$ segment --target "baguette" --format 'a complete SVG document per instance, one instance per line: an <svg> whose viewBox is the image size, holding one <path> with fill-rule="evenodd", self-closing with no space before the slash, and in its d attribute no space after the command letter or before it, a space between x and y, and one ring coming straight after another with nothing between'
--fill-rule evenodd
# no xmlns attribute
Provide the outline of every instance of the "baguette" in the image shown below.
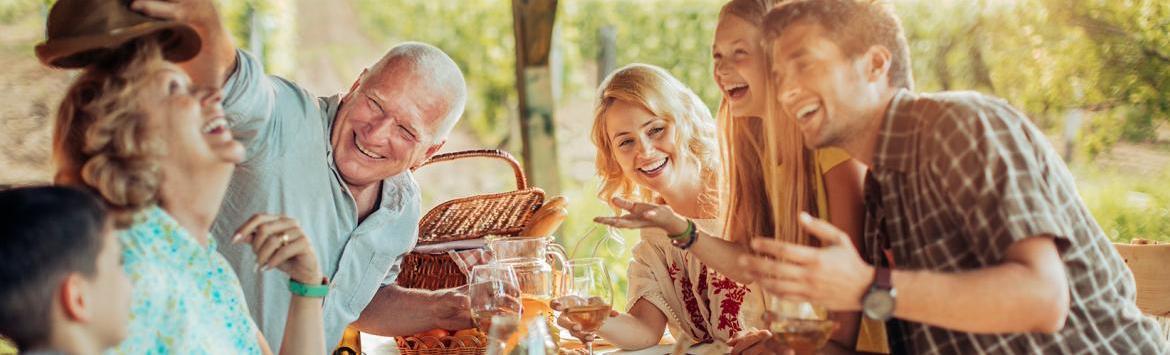
<svg viewBox="0 0 1170 355"><path fill-rule="evenodd" d="M543 208L535 214L533 216L524 230L520 232L519 236L524 237L534 237L547 236L556 230L566 218L568 213L567 209L560 207L555 207L547 210Z"/></svg>

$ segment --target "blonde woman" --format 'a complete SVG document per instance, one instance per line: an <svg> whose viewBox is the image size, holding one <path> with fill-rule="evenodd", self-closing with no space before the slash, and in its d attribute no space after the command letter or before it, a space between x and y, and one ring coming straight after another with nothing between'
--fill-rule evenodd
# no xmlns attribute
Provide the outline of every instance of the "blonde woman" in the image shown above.
<svg viewBox="0 0 1170 355"><path fill-rule="evenodd" d="M646 64L632 64L614 71L600 86L591 138L597 148L596 166L603 181L599 197L616 209L630 209L633 205L656 206L688 218L700 229L717 230L723 228L718 220L718 151L715 123L703 102L689 89L663 69ZM669 324L673 336L689 343L718 341L726 343L746 327L741 322L740 306L748 289L717 270L733 270L736 256L747 252L742 246L714 239L680 245L660 229L644 229L629 268L628 313L614 313L599 330L599 336L624 349L639 349L658 344ZM561 324L572 331L576 325L562 316Z"/></svg>
<svg viewBox="0 0 1170 355"><path fill-rule="evenodd" d="M744 246L755 236L775 236L788 241L807 242L808 238L800 229L796 220L798 211L808 211L830 221L854 237L854 243L861 236L863 215L861 197L864 168L840 150L806 150L799 130L789 118L769 113L774 94L769 91L768 61L761 25L764 14L774 5L772 0L734 0L724 5L720 13L712 48L715 80L723 94L719 115L721 148L724 159L723 218L729 221L721 231L725 238L718 238L702 232L696 234L696 251L702 248L702 240L726 240ZM856 312L827 314L840 325L832 337L835 349L849 351L855 350L882 351L885 335L865 333L858 343L859 316ZM685 217L663 212L651 206L633 206L616 226L657 227L672 233L684 233L689 225ZM767 338L767 332L751 332L734 342L737 352L753 348ZM752 284L755 277L735 264L735 271L716 269L742 283ZM762 307L762 294L756 293L748 296L746 308Z"/></svg>
<svg viewBox="0 0 1170 355"><path fill-rule="evenodd" d="M150 37L127 43L106 58L88 67L68 90L59 110L54 135L54 158L57 166L56 183L81 186L100 194L114 214L126 272L134 288L128 337L110 352L117 354L168 353L251 354L270 353L269 346L249 315L240 285L232 268L216 250L215 239L208 235L235 165L244 159L244 149L227 128L218 90L195 89L182 69L164 60L157 42ZM291 284L305 285L290 304L282 353L322 354L324 346L320 296L303 292L304 288L321 291L323 280L314 251L294 220L262 215L243 227L234 242L250 244L260 265L288 273Z"/></svg>

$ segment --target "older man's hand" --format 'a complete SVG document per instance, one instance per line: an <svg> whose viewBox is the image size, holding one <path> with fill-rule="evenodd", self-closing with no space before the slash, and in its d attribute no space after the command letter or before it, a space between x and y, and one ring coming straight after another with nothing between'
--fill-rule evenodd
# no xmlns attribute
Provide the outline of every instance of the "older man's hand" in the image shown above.
<svg viewBox="0 0 1170 355"><path fill-rule="evenodd" d="M434 301L431 305L435 324L435 328L454 330L468 329L474 327L471 317L470 306L470 300L468 296L454 289L436 290L434 296Z"/></svg>
<svg viewBox="0 0 1170 355"><path fill-rule="evenodd" d="M218 13L212 0L135 0L130 5L131 9L156 18L187 23L201 32L218 29L222 24Z"/></svg>

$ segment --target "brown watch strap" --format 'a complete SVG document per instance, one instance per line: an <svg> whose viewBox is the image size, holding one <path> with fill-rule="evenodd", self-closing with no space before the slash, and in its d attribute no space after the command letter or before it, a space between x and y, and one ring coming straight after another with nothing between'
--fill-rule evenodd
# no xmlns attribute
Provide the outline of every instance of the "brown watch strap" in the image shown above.
<svg viewBox="0 0 1170 355"><path fill-rule="evenodd" d="M878 288L885 290L889 290L893 288L892 282L891 269L885 267L877 266L875 269L875 276L874 280L873 287Z"/></svg>

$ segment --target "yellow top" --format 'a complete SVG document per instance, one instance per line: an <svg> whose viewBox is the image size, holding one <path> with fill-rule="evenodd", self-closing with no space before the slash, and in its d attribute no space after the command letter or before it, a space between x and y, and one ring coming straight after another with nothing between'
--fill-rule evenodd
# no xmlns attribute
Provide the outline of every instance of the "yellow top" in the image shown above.
<svg viewBox="0 0 1170 355"><path fill-rule="evenodd" d="M815 168L817 172L816 176L820 176L820 179L814 179L818 216L824 219L828 218L829 214L828 209L827 190L823 176L830 170L851 158L844 150L837 148L828 148L826 149L820 149L815 151Z"/></svg>
<svg viewBox="0 0 1170 355"><path fill-rule="evenodd" d="M818 215L827 220L829 216L827 191L824 176L829 170L852 158L844 150L837 148L828 148L815 151L817 176L823 177L815 180L814 178ZM862 317L859 327L856 347L856 351L889 354L889 348L884 323L867 318Z"/></svg>

